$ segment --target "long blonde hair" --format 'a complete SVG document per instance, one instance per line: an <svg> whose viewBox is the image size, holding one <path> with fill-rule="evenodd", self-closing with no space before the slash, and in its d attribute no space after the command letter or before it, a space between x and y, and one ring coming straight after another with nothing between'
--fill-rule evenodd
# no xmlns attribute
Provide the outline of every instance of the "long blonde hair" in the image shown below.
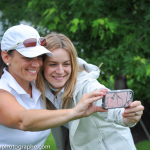
<svg viewBox="0 0 150 150"><path fill-rule="evenodd" d="M64 93L61 99L62 107L63 108L69 108L69 106L71 99L72 99L75 86L77 79L78 70L79 70L78 66L76 50L73 44L65 35L52 32L45 37L46 41L46 46L45 46L48 50L52 52L54 50L60 48L67 50L69 53L71 61L71 73L70 77L66 83L65 84L64 89L65 87ZM47 101L49 100L45 100L45 87L44 80L45 80L43 72L43 70L42 66L38 74L38 76L36 81L36 85L39 90L41 91L42 95L42 97L47 108L48 109L52 109L54 108L50 105L52 104ZM59 92L59 90L55 96L56 97Z"/></svg>

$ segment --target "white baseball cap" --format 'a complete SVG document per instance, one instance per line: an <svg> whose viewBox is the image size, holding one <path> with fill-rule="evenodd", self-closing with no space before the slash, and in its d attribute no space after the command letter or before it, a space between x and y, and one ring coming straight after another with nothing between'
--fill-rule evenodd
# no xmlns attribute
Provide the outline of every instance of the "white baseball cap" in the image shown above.
<svg viewBox="0 0 150 150"><path fill-rule="evenodd" d="M53 54L43 46L40 45L40 41L39 43L38 41L40 37L38 32L37 31L37 30L30 26L21 24L22 25L17 25L10 28L4 33L1 43L1 49L2 51L6 51L13 50L10 48L14 47L14 49L18 51L21 54L26 57L33 58L31 57L36 57L40 55L45 54L49 56L49 57L53 57ZM26 47L23 45L23 41L31 38L35 38L37 39L36 46L32 47Z"/></svg>

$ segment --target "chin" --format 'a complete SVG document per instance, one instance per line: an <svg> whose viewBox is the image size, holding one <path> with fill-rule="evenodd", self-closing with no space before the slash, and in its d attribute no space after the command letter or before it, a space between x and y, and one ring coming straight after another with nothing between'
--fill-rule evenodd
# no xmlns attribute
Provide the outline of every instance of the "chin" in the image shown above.
<svg viewBox="0 0 150 150"><path fill-rule="evenodd" d="M34 81L37 79L35 78L32 78L28 79L29 82Z"/></svg>
<svg viewBox="0 0 150 150"><path fill-rule="evenodd" d="M53 87L57 89L58 89L63 87L64 85L65 84L61 85L57 86L59 85L55 86Z"/></svg>

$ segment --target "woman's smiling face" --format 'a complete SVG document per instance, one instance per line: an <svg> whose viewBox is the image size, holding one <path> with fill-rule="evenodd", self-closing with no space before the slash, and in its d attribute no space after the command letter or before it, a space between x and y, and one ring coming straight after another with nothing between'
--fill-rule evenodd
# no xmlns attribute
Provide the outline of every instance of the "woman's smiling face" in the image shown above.
<svg viewBox="0 0 150 150"><path fill-rule="evenodd" d="M32 81L36 80L37 76L37 74L39 70L43 63L42 58L42 56L40 56L32 58L27 58L22 55L15 50L16 51L14 51L12 56L9 56L9 68L8 70L11 74L21 86L23 83Z"/></svg>
<svg viewBox="0 0 150 150"><path fill-rule="evenodd" d="M44 62L44 66L43 64L44 70L44 75L46 80L50 83L53 88L59 88L63 87L68 80L71 74L71 62L69 52L67 50L60 48L53 50L52 52L54 56L53 57L49 57L47 56Z"/></svg>

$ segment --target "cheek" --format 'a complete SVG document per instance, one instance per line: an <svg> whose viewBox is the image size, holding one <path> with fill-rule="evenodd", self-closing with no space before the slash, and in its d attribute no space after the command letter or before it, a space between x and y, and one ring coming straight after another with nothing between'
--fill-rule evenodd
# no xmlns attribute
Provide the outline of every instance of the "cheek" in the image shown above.
<svg viewBox="0 0 150 150"><path fill-rule="evenodd" d="M71 67L68 67L66 71L67 73L71 75L72 69L71 71Z"/></svg>
<svg viewBox="0 0 150 150"><path fill-rule="evenodd" d="M42 58L39 62L41 68L42 64L43 66L43 62Z"/></svg>
<svg viewBox="0 0 150 150"><path fill-rule="evenodd" d="M43 68L45 78L48 79L49 77L49 75L50 77L53 72L53 69L47 66L44 66L44 70Z"/></svg>
<svg viewBox="0 0 150 150"><path fill-rule="evenodd" d="M49 80L50 77L48 72L46 71L44 71L44 76L47 81L50 82L50 78Z"/></svg>
<svg viewBox="0 0 150 150"><path fill-rule="evenodd" d="M37 61L39 65L39 69L43 64L43 62L42 58L38 58L38 61Z"/></svg>

